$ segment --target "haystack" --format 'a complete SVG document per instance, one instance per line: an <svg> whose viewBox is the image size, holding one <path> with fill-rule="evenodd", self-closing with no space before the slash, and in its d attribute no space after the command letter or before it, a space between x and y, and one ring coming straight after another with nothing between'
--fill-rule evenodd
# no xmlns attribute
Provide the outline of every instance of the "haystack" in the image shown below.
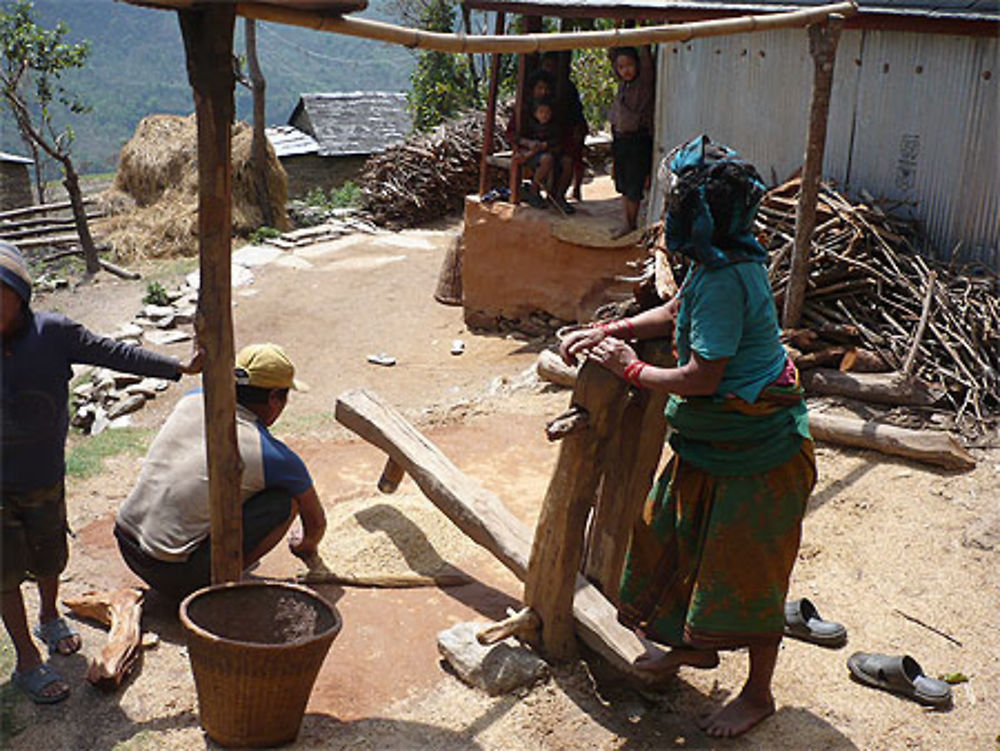
<svg viewBox="0 0 1000 751"><path fill-rule="evenodd" d="M186 117L171 115L154 115L144 118L120 153L119 166L113 186L99 198L108 217L96 228L119 258L194 256L198 251L197 228L198 183L196 118L193 114ZM263 215L255 199L250 163L252 129L247 123L239 122L232 127L232 233L245 236L264 224ZM289 226L285 205L287 197L287 175L268 143L268 184L271 208L278 229L286 230Z"/></svg>

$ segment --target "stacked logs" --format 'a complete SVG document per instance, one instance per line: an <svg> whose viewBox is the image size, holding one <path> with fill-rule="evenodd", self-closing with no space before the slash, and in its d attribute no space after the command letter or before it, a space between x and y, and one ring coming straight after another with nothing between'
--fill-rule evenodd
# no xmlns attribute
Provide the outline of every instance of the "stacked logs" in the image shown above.
<svg viewBox="0 0 1000 751"><path fill-rule="evenodd" d="M403 143L369 158L359 179L363 208L376 224L393 229L415 226L463 209L465 195L478 193L484 117L481 113L474 113L461 119L447 123L427 134L414 134ZM504 149L501 133L496 132L495 149Z"/></svg>
<svg viewBox="0 0 1000 751"><path fill-rule="evenodd" d="M799 368L834 367L842 371L893 372L909 380L920 380L937 389L955 412L956 423L966 416L981 424L1000 411L1000 280L996 275L925 260L917 251L917 234L912 223L890 216L875 206L851 202L828 185L821 186L817 209L817 223L811 246L808 286L801 322L808 328L785 332L786 342ZM799 180L794 179L768 192L759 211L756 230L771 254L769 273L778 309L782 308L789 272Z"/></svg>

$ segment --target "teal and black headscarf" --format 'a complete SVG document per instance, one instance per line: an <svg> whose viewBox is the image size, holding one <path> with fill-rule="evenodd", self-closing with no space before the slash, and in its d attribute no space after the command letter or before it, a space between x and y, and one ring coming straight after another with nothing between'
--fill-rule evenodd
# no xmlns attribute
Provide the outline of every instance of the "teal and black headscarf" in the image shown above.
<svg viewBox="0 0 1000 751"><path fill-rule="evenodd" d="M753 235L753 223L766 188L757 170L731 148L714 142L706 135L702 135L675 149L664 159L668 184L665 202L665 237L667 248L711 268L744 261L766 262L767 252Z"/></svg>

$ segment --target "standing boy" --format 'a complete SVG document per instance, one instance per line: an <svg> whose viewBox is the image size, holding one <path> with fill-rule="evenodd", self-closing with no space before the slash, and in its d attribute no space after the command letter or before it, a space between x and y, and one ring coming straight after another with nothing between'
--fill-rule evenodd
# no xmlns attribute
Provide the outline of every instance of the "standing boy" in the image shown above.
<svg viewBox="0 0 1000 751"><path fill-rule="evenodd" d="M200 351L186 362L100 336L60 314L33 311L29 306L33 286L24 260L14 245L0 241L0 341L3 349L2 384L2 466L0 505L2 516L2 617L17 654L12 682L37 703L55 703L69 696L69 685L41 657L29 631L20 585L30 574L37 582L40 598L39 621L32 632L45 643L50 655L69 655L81 648L79 634L58 614L57 603L59 577L68 559L66 511L64 488L65 464L65 442L69 426L68 389L74 362L97 365L124 372L178 380L182 373L197 373L202 368Z"/></svg>

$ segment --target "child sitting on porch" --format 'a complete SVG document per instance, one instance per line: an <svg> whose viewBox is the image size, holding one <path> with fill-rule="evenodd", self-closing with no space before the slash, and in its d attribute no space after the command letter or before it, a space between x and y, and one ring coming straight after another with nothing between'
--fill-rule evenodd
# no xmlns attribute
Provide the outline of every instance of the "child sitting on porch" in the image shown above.
<svg viewBox="0 0 1000 751"><path fill-rule="evenodd" d="M541 195L541 186L546 186L548 197L562 213L571 214L576 210L567 203L564 196L572 171L570 157L563 152L561 135L554 120L553 104L550 99L544 98L533 101L531 116L522 134L518 139L512 158L513 163L532 170L530 190L525 200L534 208L544 208L546 204Z"/></svg>
<svg viewBox="0 0 1000 751"><path fill-rule="evenodd" d="M612 150L615 186L623 200L624 224L612 233L614 240L636 230L640 203L647 188L651 172L653 115L655 96L655 75L651 53L647 45L638 50L633 47L619 47L612 51L611 58L614 70L621 82L609 115L613 137Z"/></svg>

